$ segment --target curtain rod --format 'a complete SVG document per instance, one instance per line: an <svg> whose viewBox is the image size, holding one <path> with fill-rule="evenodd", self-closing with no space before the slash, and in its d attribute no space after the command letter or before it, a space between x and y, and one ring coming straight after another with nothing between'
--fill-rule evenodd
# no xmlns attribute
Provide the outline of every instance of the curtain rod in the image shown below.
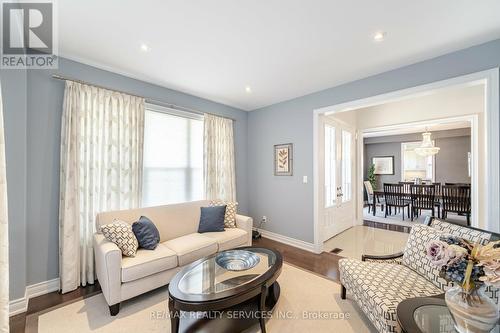
<svg viewBox="0 0 500 333"><path fill-rule="evenodd" d="M120 93L122 93L141 98L144 98L146 103L154 104L165 107L178 110L202 115L204 114L208 114L224 118L229 119L235 122L236 119L229 117L207 112L203 112L185 107L165 102L148 98L134 94L124 91L110 88L103 86L91 83L81 80L66 77L56 74L51 77L58 80L76 82L81 84L90 85L100 88Z"/></svg>

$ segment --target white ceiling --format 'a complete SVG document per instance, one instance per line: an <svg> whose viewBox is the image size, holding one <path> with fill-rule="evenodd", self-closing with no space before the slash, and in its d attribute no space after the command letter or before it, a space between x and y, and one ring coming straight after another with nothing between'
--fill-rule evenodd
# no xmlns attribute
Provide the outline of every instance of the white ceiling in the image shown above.
<svg viewBox="0 0 500 333"><path fill-rule="evenodd" d="M243 109L251 110L300 96L491 40L500 38L500 1L496 0L423 0L417 1L383 0L378 1L364 0L279 0L255 1L221 0L216 1L170 0L95 0L75 1L58 1L59 19L59 50L61 56ZM386 41L377 43L373 41L374 32L387 31ZM143 42L152 49L148 52L139 50ZM251 87L252 93L244 92L247 85Z"/></svg>

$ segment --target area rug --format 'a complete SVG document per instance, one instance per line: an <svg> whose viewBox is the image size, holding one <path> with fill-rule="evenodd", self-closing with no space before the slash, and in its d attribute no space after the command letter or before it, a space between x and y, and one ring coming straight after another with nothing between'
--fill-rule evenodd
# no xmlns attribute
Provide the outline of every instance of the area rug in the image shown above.
<svg viewBox="0 0 500 333"><path fill-rule="evenodd" d="M267 332L375 332L376 330L351 300L341 300L340 295L340 285L332 280L284 263L282 272L278 280L281 287L281 294L273 315L266 324ZM168 292L167 288L162 288L122 303L120 312L115 318L109 315L108 307L102 293L46 312L38 316L35 330L41 333L93 332L113 333L118 332L163 332L170 332L170 321L163 315L168 309L167 302ZM260 332L260 326L256 325L244 332Z"/></svg>
<svg viewBox="0 0 500 333"><path fill-rule="evenodd" d="M373 214L368 212L368 207L364 207L363 212L363 219L369 221L383 223L391 225L396 225L404 227L411 227L416 224L424 224L427 216L431 216L430 211L423 211L422 214L417 217L416 216L412 222L408 217L405 208L405 220L402 220L402 214L400 213L392 215L385 216L385 212L381 211L380 207L377 207L376 216L373 216ZM455 223L463 225L467 225L466 219L467 218L463 216L453 215L450 214L447 220Z"/></svg>

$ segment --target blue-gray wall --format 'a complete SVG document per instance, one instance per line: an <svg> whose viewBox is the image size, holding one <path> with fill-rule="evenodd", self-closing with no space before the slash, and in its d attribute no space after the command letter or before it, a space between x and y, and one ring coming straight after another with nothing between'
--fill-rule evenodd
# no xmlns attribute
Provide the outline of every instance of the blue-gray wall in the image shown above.
<svg viewBox="0 0 500 333"><path fill-rule="evenodd" d="M247 112L214 102L133 79L65 59L59 59L59 70L30 70L26 72L11 70L2 72L2 87L5 109L10 225L9 237L10 245L10 262L11 270L10 298L15 299L23 296L25 286L58 277L58 224L60 131L64 86L64 82L50 78L54 73L125 91L149 98L207 112L228 116L236 119L235 130L237 187L237 197L240 204L239 209L243 214L248 214L247 177Z"/></svg>
<svg viewBox="0 0 500 333"><path fill-rule="evenodd" d="M27 173L27 154L26 150L27 146L26 124L27 120L27 73L23 70L2 70L0 73L1 77L3 104L6 147L7 174L8 184L9 238L9 259L10 267L9 274L11 299L18 298L24 296L25 286L27 278L26 273L27 248L26 239L26 230L27 226L26 219Z"/></svg>
<svg viewBox="0 0 500 333"><path fill-rule="evenodd" d="M493 68L500 66L500 39L491 42L366 78L250 112L248 117L249 205L250 214L257 222L265 214L269 220L263 229L312 243L313 241L313 110L318 108L372 96ZM294 177L273 177L273 144L294 143ZM302 183L302 175L306 175L310 178L308 184Z"/></svg>

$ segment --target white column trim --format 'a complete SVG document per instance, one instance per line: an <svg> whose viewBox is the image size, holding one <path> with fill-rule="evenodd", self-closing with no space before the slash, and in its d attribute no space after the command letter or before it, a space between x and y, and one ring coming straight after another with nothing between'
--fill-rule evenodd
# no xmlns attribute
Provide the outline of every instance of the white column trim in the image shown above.
<svg viewBox="0 0 500 333"><path fill-rule="evenodd" d="M500 167L499 163L500 159L500 117L499 92L500 88L499 83L499 69L497 68L489 71L485 71L486 77L485 99L486 129L486 156L488 160L487 167L487 178L488 197L487 204L488 219L487 224L488 230L499 232L500 230L500 176Z"/></svg>

